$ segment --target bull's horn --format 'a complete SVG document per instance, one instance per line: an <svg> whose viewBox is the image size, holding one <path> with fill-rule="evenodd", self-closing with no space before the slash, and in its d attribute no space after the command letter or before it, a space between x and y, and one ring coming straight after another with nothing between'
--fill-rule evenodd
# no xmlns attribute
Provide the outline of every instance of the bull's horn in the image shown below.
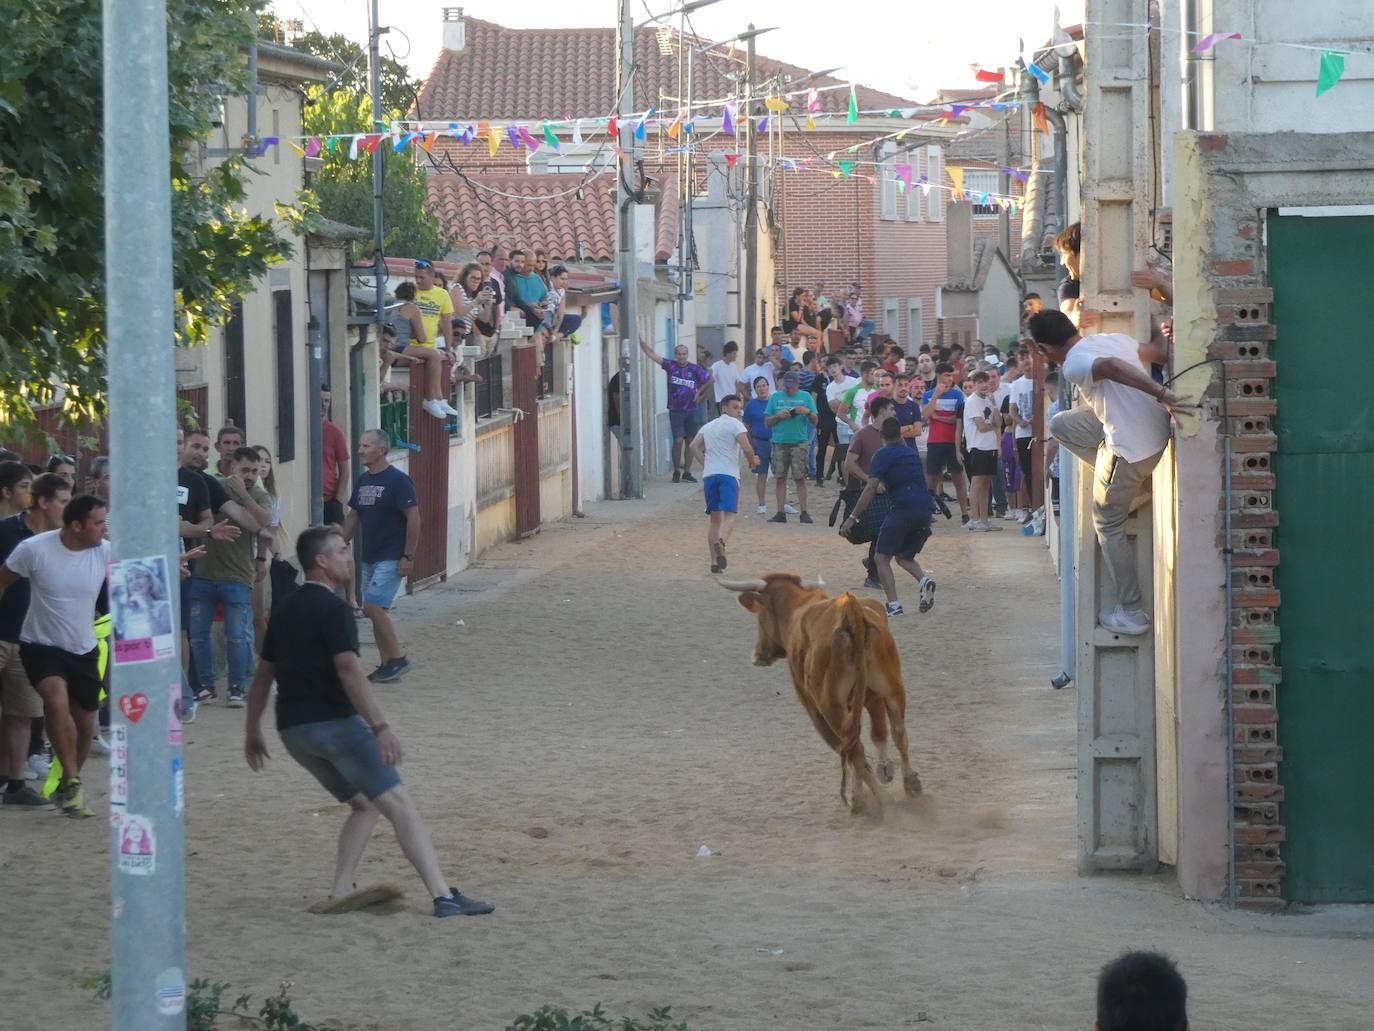
<svg viewBox="0 0 1374 1031"><path fill-rule="evenodd" d="M819 575L814 581L805 579L801 580L801 587L804 589L814 589L824 587L826 586L825 582Z"/></svg>
<svg viewBox="0 0 1374 1031"><path fill-rule="evenodd" d="M761 579L753 580L718 580L719 585L728 590L739 592L746 591L762 591L766 589L767 585L765 581Z"/></svg>

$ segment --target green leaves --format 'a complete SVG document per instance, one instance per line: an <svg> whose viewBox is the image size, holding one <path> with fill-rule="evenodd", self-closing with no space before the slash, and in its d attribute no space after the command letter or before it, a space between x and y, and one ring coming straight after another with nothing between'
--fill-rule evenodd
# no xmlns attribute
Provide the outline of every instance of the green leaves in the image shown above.
<svg viewBox="0 0 1374 1031"><path fill-rule="evenodd" d="M100 7L85 0L29 0L8 6L14 22L6 27L5 60L0 63L0 340L0 425L31 425L34 405L50 403L61 389L68 415L85 418L100 414L105 376L102 42ZM246 88L246 47L254 38L258 0L167 0L170 169L172 183L173 275L177 299L177 340L166 345L204 343L212 326L227 317L234 297L249 292L271 264L290 257L291 245L280 238L272 220L245 212L241 164L234 160L203 170L198 165L199 146L209 134L222 97Z"/></svg>

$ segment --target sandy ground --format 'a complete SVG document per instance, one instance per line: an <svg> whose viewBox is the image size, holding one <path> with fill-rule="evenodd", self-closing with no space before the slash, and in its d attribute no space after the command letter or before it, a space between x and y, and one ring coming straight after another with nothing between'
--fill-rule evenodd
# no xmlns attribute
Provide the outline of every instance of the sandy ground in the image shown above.
<svg viewBox="0 0 1374 1031"><path fill-rule="evenodd" d="M362 879L400 881L409 897L386 909L326 918L304 912L327 886L341 810L280 752L264 774L253 776L240 758L241 712L207 708L187 732L189 971L261 995L289 977L298 1009L309 1020L349 1029L496 1029L545 1002L639 1014L662 1004L696 1028L1090 1028L1095 970L1126 947L1160 947L1178 958L1191 984L1194 1029L1357 1029L1373 1024L1374 914L1359 910L1273 918L1229 912L1181 900L1168 876L1078 878L1074 872L1074 692L1047 688L1058 666L1056 585L1042 543L1011 531L971 538L951 523L940 526L925 555L940 584L936 610L895 622L908 688L913 757L928 794L879 823L849 815L837 798L838 765L797 706L784 665L753 669L754 620L708 576L699 490L653 483L646 505L599 504L588 516L499 549L455 581L399 603L414 672L382 693L385 709L408 751L405 773L459 886L499 905L494 917L436 921L388 830L375 838ZM106 1009L77 987L82 973L108 965L109 896L104 821L0 811L5 990L0 1025L10 1030L107 1027ZM730 550L732 576L786 569L852 587L860 554L824 526L833 490L814 503L818 525L770 526L749 507ZM87 779L103 790L102 762Z"/></svg>

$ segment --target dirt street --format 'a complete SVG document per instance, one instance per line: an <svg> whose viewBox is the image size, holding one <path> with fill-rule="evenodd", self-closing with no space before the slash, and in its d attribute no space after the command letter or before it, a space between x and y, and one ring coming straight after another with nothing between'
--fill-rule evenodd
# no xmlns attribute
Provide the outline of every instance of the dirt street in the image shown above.
<svg viewBox="0 0 1374 1031"><path fill-rule="evenodd" d="M456 580L398 604L414 672L380 694L408 754L403 768L458 886L499 906L492 917L438 921L383 823L360 880L400 882L408 898L383 909L326 918L305 911L328 887L341 810L275 746L268 770L254 776L241 759L242 712L209 706L186 731L189 975L224 980L259 997L287 978L305 1019L347 1029L496 1029L547 1002L635 1015L664 1004L695 1029L820 1028L1090 1029L1097 967L1127 947L1158 947L1177 957L1190 984L1194 1029L1357 1029L1371 1026L1374 914L1355 910L1276 918L1234 913L1181 900L1169 876L1077 878L1075 871L1074 691L1047 687L1058 667L1057 587L1043 543L1012 531L974 536L942 523L923 556L940 583L935 611L917 616L913 581L900 582L909 613L894 623L905 666L913 757L928 794L879 822L850 816L837 799L839 768L795 701L785 665L751 667L755 622L708 574L699 488L652 483L646 504L597 504L588 516L496 550ZM109 901L106 821L0 811L5 974L0 1026L15 1031L108 1027L107 1008L78 987L82 974L108 966ZM730 549L729 576L784 570L823 577L836 590L859 583L859 553L825 525L834 490L812 503L817 525L766 525L749 505ZM94 759L87 780L104 817L105 762Z"/></svg>

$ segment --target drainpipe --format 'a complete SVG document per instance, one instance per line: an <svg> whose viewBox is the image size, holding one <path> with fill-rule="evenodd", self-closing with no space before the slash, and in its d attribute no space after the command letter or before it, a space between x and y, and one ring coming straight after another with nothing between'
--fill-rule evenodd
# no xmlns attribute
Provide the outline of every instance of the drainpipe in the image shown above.
<svg viewBox="0 0 1374 1031"><path fill-rule="evenodd" d="M248 78L249 90L246 98L247 120L246 134L250 142L246 146L256 147L258 134L257 129L258 69L258 49L256 37L248 50Z"/></svg>
<svg viewBox="0 0 1374 1031"><path fill-rule="evenodd" d="M1212 127L1210 104L1211 63L1214 59L1213 53L1194 54L1191 47L1201 37L1203 24L1210 25L1212 21L1212 0L1182 0L1182 81L1184 130L1210 131Z"/></svg>

